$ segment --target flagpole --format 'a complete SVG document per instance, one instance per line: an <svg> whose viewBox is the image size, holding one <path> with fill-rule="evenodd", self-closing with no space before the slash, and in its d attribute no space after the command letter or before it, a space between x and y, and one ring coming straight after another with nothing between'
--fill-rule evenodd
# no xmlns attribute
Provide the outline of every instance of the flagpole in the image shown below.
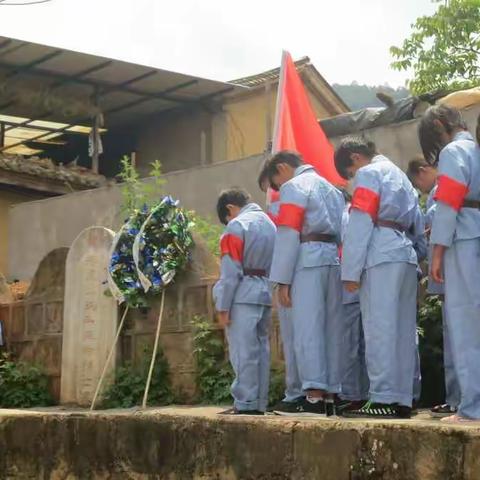
<svg viewBox="0 0 480 480"><path fill-rule="evenodd" d="M280 114L282 105L284 98L284 88L286 73L286 62L288 54L287 50L283 50L279 76L279 81L277 91L276 107L275 111L274 126L272 140L272 153L276 153L278 150L278 143L280 124Z"/></svg>

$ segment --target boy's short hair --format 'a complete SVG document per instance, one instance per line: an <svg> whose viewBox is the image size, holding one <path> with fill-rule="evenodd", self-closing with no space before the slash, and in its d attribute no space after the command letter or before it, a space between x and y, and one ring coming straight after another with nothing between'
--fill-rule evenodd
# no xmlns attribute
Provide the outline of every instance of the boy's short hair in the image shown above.
<svg viewBox="0 0 480 480"><path fill-rule="evenodd" d="M413 182L420 172L422 168L426 168L433 167L422 157L424 156L418 155L409 162L406 173L410 181Z"/></svg>
<svg viewBox="0 0 480 480"><path fill-rule="evenodd" d="M454 130L459 129L467 130L467 128L460 111L456 108L445 105L436 105L429 107L421 119L418 126L418 131L419 141L426 161L432 165L437 164L439 154L443 147L441 140L441 132L435 123L437 121L441 123L447 133L451 134Z"/></svg>
<svg viewBox="0 0 480 480"><path fill-rule="evenodd" d="M268 159L264 164L261 171L260 172L257 180L258 184L259 187L261 191L265 191L265 185L268 181L268 186L270 186L270 183L267 169L268 163Z"/></svg>
<svg viewBox="0 0 480 480"><path fill-rule="evenodd" d="M278 165L282 164L286 164L290 166L295 169L305 163L301 155L297 152L286 150L282 150L275 154L266 162L262 171L260 175L264 174L263 181L267 178L270 184L271 188L276 189L275 185L273 183L273 176L278 173ZM260 182L260 176L259 179Z"/></svg>
<svg viewBox="0 0 480 480"><path fill-rule="evenodd" d="M345 138L335 152L335 166L338 173L341 177L348 181L349 177L346 169L353 165L353 160L350 158L353 153L361 154L370 159L374 157L377 154L375 144L361 137L352 137L354 136Z"/></svg>
<svg viewBox="0 0 480 480"><path fill-rule="evenodd" d="M234 205L242 208L247 205L250 201L251 197L249 193L245 190L239 187L231 187L231 188L223 190L219 195L217 202L217 214L220 222L225 225L228 223L227 218L229 212L226 205Z"/></svg>

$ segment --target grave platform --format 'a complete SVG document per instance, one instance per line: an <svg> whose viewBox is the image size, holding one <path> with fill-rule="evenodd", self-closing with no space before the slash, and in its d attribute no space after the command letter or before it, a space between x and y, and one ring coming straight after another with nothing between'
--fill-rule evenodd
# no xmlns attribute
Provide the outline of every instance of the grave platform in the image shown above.
<svg viewBox="0 0 480 480"><path fill-rule="evenodd" d="M333 419L308 419L273 417L228 417L216 415L222 409L215 407L167 407L163 408L99 411L91 413L84 410L44 409L32 410L0 410L0 479L172 479L232 479L379 480L478 480L480 476L480 425L446 426L422 413L410 420L392 421Z"/></svg>

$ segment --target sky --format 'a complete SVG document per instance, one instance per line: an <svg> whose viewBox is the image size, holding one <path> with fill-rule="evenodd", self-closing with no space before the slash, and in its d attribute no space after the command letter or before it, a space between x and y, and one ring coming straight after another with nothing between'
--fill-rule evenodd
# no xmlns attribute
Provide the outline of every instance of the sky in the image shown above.
<svg viewBox="0 0 480 480"><path fill-rule="evenodd" d="M314 0L163 0L51 0L51 2L32 6L9 6L0 4L0 35L132 62L212 79L225 81L267 70L279 66L282 49L289 50L295 59L306 55L330 83L350 83L354 81L371 85L403 86L409 74L390 69L389 46L400 44L410 31L410 26L418 16L432 14L436 7L430 0ZM26 0L2 0L6 3Z"/></svg>

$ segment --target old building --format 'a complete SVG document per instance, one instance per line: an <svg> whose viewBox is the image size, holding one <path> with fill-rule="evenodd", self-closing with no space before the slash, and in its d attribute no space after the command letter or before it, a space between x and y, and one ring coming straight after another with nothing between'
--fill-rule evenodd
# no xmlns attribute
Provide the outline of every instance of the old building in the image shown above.
<svg viewBox="0 0 480 480"><path fill-rule="evenodd" d="M271 138L279 73L277 69L225 83L13 39L0 36L0 271L11 277L6 261L7 255L9 230L7 215L9 207L20 203L102 186L118 173L122 156L135 154L136 164L142 175L148 176L151 161L160 160L164 172L173 172L263 154ZM348 111L347 107L306 57L296 63L306 85L318 118L322 119ZM29 225L48 229L52 240L58 239L55 228L50 228L52 219L32 218ZM33 252L24 252L27 257Z"/></svg>

